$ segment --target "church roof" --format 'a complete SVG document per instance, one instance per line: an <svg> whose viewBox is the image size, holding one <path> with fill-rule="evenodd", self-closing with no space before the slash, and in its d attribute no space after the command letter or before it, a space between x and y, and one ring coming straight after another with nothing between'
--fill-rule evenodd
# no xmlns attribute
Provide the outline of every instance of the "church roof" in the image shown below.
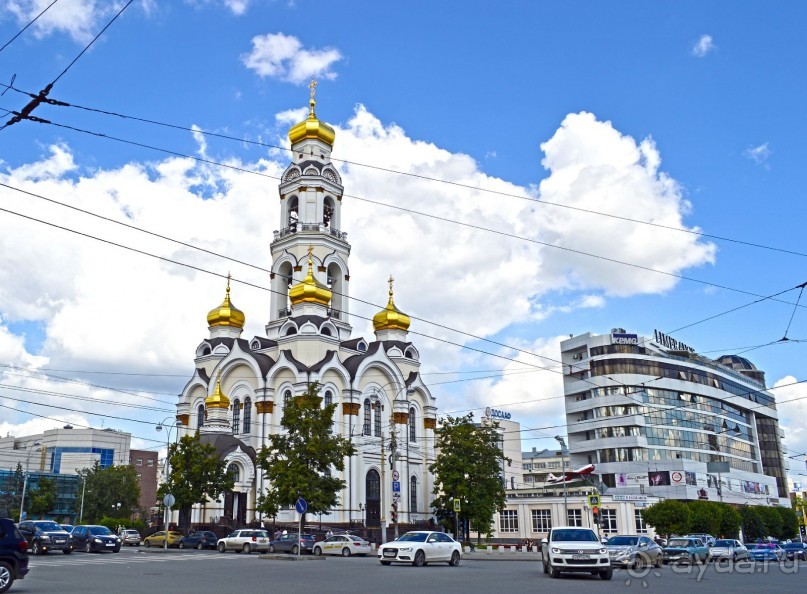
<svg viewBox="0 0 807 594"><path fill-rule="evenodd" d="M292 354L292 350L284 350L280 351L285 355L286 359L290 361L297 369L299 371L310 371L309 367L295 358Z"/></svg>
<svg viewBox="0 0 807 594"><path fill-rule="evenodd" d="M353 339L340 342L340 347L359 351L358 346L361 342L368 342L364 338L361 337Z"/></svg>
<svg viewBox="0 0 807 594"><path fill-rule="evenodd" d="M334 358L336 353L332 350L328 350L325 356L320 361L309 367L310 371L319 371L330 361Z"/></svg>
<svg viewBox="0 0 807 594"><path fill-rule="evenodd" d="M326 317L322 316L312 315L298 315L289 319L298 325L298 327L310 322L318 328L324 323L329 321L330 319Z"/></svg>
<svg viewBox="0 0 807 594"><path fill-rule="evenodd" d="M200 442L204 444L208 443L212 444L215 448L216 453L220 460L224 460L226 456L240 447L250 458L254 464L256 460L256 454L255 449L245 443L236 437L230 434L216 433L200 433Z"/></svg>
<svg viewBox="0 0 807 594"><path fill-rule="evenodd" d="M264 337L255 336L250 341L257 341L260 349L264 349L271 348L279 346L278 345L277 341Z"/></svg>
<svg viewBox="0 0 807 594"><path fill-rule="evenodd" d="M375 354L381 346L381 342L374 342L369 345L366 352L348 357L343 363L344 366L350 375L351 379L355 379L359 367L364 360L366 358Z"/></svg>
<svg viewBox="0 0 807 594"><path fill-rule="evenodd" d="M205 369L201 367L197 368L196 369L196 370L200 378L207 384L209 383L210 379Z"/></svg>

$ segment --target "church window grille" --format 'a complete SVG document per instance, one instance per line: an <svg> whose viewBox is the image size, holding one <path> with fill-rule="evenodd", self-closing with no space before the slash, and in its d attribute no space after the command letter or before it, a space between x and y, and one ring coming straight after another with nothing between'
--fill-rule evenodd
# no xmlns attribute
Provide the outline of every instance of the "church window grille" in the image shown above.
<svg viewBox="0 0 807 594"><path fill-rule="evenodd" d="M363 435L371 435L371 403L369 399L365 399L364 404L364 414L363 431Z"/></svg>
<svg viewBox="0 0 807 594"><path fill-rule="evenodd" d="M197 429L204 427L205 413L205 408L204 404L200 404L197 408Z"/></svg>
<svg viewBox="0 0 807 594"><path fill-rule="evenodd" d="M241 415L240 406L241 405L240 401L236 399L233 403L232 426L232 433L236 435L240 433L240 419Z"/></svg>
<svg viewBox="0 0 807 594"><path fill-rule="evenodd" d="M333 404L333 394L330 390L326 390L323 403L326 407ZM333 432L333 419L328 429L329 434Z"/></svg>
<svg viewBox="0 0 807 594"><path fill-rule="evenodd" d="M382 437L381 418L381 404L378 400L374 404L375 413L374 416L374 436L378 437Z"/></svg>
<svg viewBox="0 0 807 594"><path fill-rule="evenodd" d="M410 479L410 502L409 508L410 512L417 511L417 479L414 475Z"/></svg>
<svg viewBox="0 0 807 594"><path fill-rule="evenodd" d="M252 405L251 398L247 397L244 402L243 429L242 433L247 434L251 434L252 412Z"/></svg>
<svg viewBox="0 0 807 594"><path fill-rule="evenodd" d="M410 408L409 411L408 421L409 427L409 441L412 442L416 441L416 414L414 408Z"/></svg>

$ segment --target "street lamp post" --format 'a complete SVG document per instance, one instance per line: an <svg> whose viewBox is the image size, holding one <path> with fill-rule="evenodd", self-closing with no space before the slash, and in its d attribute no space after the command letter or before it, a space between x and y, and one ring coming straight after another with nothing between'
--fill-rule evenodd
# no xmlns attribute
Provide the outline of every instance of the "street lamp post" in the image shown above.
<svg viewBox="0 0 807 594"><path fill-rule="evenodd" d="M568 509L567 486L565 473L566 463L566 455L567 449L565 441L562 436L559 435L554 437L561 446L562 468L562 476L564 491L564 524L568 524Z"/></svg>
<svg viewBox="0 0 807 594"><path fill-rule="evenodd" d="M164 480L168 484L170 468L169 462L170 456L170 439L171 429L176 428L176 436L178 437L179 428L183 425L181 421L177 420L170 425L166 425L166 421L173 417L166 417L163 421L157 424L156 429L158 432L162 431L163 427L167 427L166 436L166 443L167 447L164 471ZM169 493L165 497L165 508L164 531L165 535L164 544L164 549L167 550L168 546L168 531L170 516L170 509L173 504L172 500L174 496Z"/></svg>
<svg viewBox="0 0 807 594"><path fill-rule="evenodd" d="M28 449L26 457L26 465L23 488L22 492L20 508L19 521L23 521L24 505L26 492L28 479L29 475L29 469L30 455L33 450L27 448L31 441L25 443L25 449ZM39 446L41 442L36 441L30 446L34 447Z"/></svg>
<svg viewBox="0 0 807 594"><path fill-rule="evenodd" d="M718 454L719 462L721 465L717 471L718 477L718 485L717 489L720 503L723 503L722 467L723 461L723 454L717 446L716 437L721 434L730 433L736 434L740 433L739 429L739 425L733 428L729 427L724 420L722 431L712 432L715 437L715 445L711 444L707 440L706 445L711 449Z"/></svg>
<svg viewBox="0 0 807 594"><path fill-rule="evenodd" d="M359 502L358 506L360 511L360 519L363 527L365 526L364 515L364 507L363 503Z"/></svg>

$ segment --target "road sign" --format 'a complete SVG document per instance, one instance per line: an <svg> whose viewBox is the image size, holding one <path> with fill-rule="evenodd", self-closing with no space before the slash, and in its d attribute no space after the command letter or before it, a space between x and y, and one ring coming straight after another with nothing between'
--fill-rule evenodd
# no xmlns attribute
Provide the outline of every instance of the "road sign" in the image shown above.
<svg viewBox="0 0 807 594"><path fill-rule="evenodd" d="M599 506L600 502L600 498L598 494L593 494L595 495L589 495L588 497L589 505L593 507Z"/></svg>
<svg viewBox="0 0 807 594"><path fill-rule="evenodd" d="M461 510L461 501L458 499L454 499L453 506L454 504L454 511L456 512L460 512Z"/></svg>
<svg viewBox="0 0 807 594"><path fill-rule="evenodd" d="M392 483L392 490L395 494L395 492L400 492L401 490L401 485L400 481L397 481L393 480Z"/></svg>
<svg viewBox="0 0 807 594"><path fill-rule="evenodd" d="M394 481L398 481L400 480L400 476L398 471L397 470L393 470L392 473L392 480Z"/></svg>
<svg viewBox="0 0 807 594"><path fill-rule="evenodd" d="M295 508L298 513L302 515L306 512L307 508L307 502L301 497L300 496L296 502L295 507Z"/></svg>
<svg viewBox="0 0 807 594"><path fill-rule="evenodd" d="M400 493L393 493L392 500L396 503L400 501Z"/></svg>
<svg viewBox="0 0 807 594"><path fill-rule="evenodd" d="M174 497L171 493L165 495L163 499L163 503L166 507L170 508L174 505L176 501L175 496Z"/></svg>

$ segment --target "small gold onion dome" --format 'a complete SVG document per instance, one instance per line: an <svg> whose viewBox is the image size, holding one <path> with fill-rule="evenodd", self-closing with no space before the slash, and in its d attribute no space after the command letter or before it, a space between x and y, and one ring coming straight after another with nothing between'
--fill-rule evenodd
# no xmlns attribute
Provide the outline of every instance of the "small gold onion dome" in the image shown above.
<svg viewBox="0 0 807 594"><path fill-rule="evenodd" d="M230 276L228 273L228 279L225 298L221 305L211 310L208 314L207 319L209 326L229 326L239 328L243 328L245 323L245 314L234 306L230 300Z"/></svg>
<svg viewBox="0 0 807 594"><path fill-rule="evenodd" d="M410 317L404 313L398 310L394 303L392 287L394 280L390 275L389 282L389 300L386 308L376 314L373 318L373 326L376 331L392 329L407 331L411 323Z"/></svg>
<svg viewBox="0 0 807 594"><path fill-rule="evenodd" d="M230 405L230 400L221 390L221 371L219 370L216 386L214 393L205 399L205 404L208 409L214 408L221 409L227 409Z"/></svg>
<svg viewBox="0 0 807 594"><path fill-rule="evenodd" d="M291 287L289 291L289 298L292 304L307 303L317 303L326 306L330 303L332 297L332 293L330 289L315 279L313 272L313 246L309 246L308 269L306 277L299 283Z"/></svg>
<svg viewBox="0 0 807 594"><path fill-rule="evenodd" d="M304 139L319 139L332 147L335 139L335 132L333 128L327 124L318 120L315 114L315 93L316 81L312 80L309 86L311 90L310 105L309 115L307 119L293 126L289 132L289 138L292 145Z"/></svg>

